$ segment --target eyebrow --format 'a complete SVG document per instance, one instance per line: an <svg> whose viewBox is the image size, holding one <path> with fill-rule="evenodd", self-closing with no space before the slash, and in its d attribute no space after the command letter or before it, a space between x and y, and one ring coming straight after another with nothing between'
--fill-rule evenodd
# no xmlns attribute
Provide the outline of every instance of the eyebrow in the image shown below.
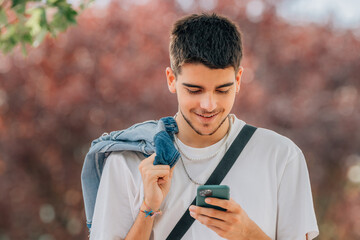
<svg viewBox="0 0 360 240"><path fill-rule="evenodd" d="M203 89L203 88L202 86L185 83L183 83L181 84L187 87L194 88L198 88ZM223 84L216 87L217 88L222 88L226 87L231 86L235 83L233 82L228 82L230 83Z"/></svg>

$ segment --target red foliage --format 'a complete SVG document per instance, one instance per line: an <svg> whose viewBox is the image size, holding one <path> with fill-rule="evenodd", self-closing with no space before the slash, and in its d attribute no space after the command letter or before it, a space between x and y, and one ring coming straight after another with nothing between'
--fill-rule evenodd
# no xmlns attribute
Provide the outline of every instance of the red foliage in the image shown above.
<svg viewBox="0 0 360 240"><path fill-rule="evenodd" d="M165 67L169 66L168 49L168 38L171 24L184 13L173 1L150 1L147 5L124 8L114 3L104 10L89 9L80 17L78 26L71 29L54 40L48 39L37 49L30 50L29 56L25 60L18 51L13 56L0 58L0 158L0 237L7 236L12 239L53 239L77 239L86 237L85 219L81 194L80 175L83 160L92 140L104 132L125 128L137 122L175 114L177 107L175 95L170 95L165 84ZM249 123L275 130L293 139L302 149L308 162L319 226L325 239L354 239L359 237L357 218L360 214L360 201L359 185L351 184L347 178L348 167L359 163L348 160L351 155L359 155L360 143L360 80L360 40L350 31L338 32L329 28L315 25L292 26L277 17L272 8L268 8L260 22L254 23L248 20L241 6L233 7L235 3L231 0L221 1L214 11L228 16L238 23L243 33L245 53L243 64L245 70L242 87L233 112Z"/></svg>

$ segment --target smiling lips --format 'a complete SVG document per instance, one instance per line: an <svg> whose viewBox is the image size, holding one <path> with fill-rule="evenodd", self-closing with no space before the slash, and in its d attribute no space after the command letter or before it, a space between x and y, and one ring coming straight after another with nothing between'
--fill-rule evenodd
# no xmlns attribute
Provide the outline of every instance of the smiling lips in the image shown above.
<svg viewBox="0 0 360 240"><path fill-rule="evenodd" d="M203 115L199 114L201 117L210 118L216 115L218 114L208 115Z"/></svg>
<svg viewBox="0 0 360 240"><path fill-rule="evenodd" d="M219 113L212 114L210 115L206 115L195 113L202 121L210 121L216 117Z"/></svg>

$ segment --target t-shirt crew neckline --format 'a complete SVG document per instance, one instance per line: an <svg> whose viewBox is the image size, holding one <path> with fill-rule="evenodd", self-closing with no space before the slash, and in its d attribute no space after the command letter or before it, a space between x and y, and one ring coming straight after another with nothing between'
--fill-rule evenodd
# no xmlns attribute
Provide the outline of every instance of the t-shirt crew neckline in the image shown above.
<svg viewBox="0 0 360 240"><path fill-rule="evenodd" d="M225 148L226 151L229 147L234 138L234 134L240 130L239 128L241 124L241 120L240 122L233 114L228 115L230 116L231 125L229 135L228 137L227 134L220 140L214 144L207 147L201 148L196 148L189 146L185 144L179 139L177 139L178 147L183 152L191 159L189 159L184 156L186 160L197 162L195 161L202 161L207 160L207 159L203 157L210 156L216 153L220 147L224 144L226 149ZM225 145L224 143L226 141Z"/></svg>

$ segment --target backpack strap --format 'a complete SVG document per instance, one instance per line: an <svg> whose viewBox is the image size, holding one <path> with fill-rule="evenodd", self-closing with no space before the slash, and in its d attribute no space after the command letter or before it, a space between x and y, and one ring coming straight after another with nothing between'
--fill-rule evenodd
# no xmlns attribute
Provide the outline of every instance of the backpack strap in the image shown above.
<svg viewBox="0 0 360 240"><path fill-rule="evenodd" d="M257 128L246 124L242 129L227 151L222 159L205 184L206 185L219 185L227 174L250 139L254 133ZM167 240L175 240L180 239L184 236L187 231L191 226L195 219L191 217L189 211L188 207L185 212L181 218L171 232L167 238ZM191 204L192 205L196 205L196 197Z"/></svg>

